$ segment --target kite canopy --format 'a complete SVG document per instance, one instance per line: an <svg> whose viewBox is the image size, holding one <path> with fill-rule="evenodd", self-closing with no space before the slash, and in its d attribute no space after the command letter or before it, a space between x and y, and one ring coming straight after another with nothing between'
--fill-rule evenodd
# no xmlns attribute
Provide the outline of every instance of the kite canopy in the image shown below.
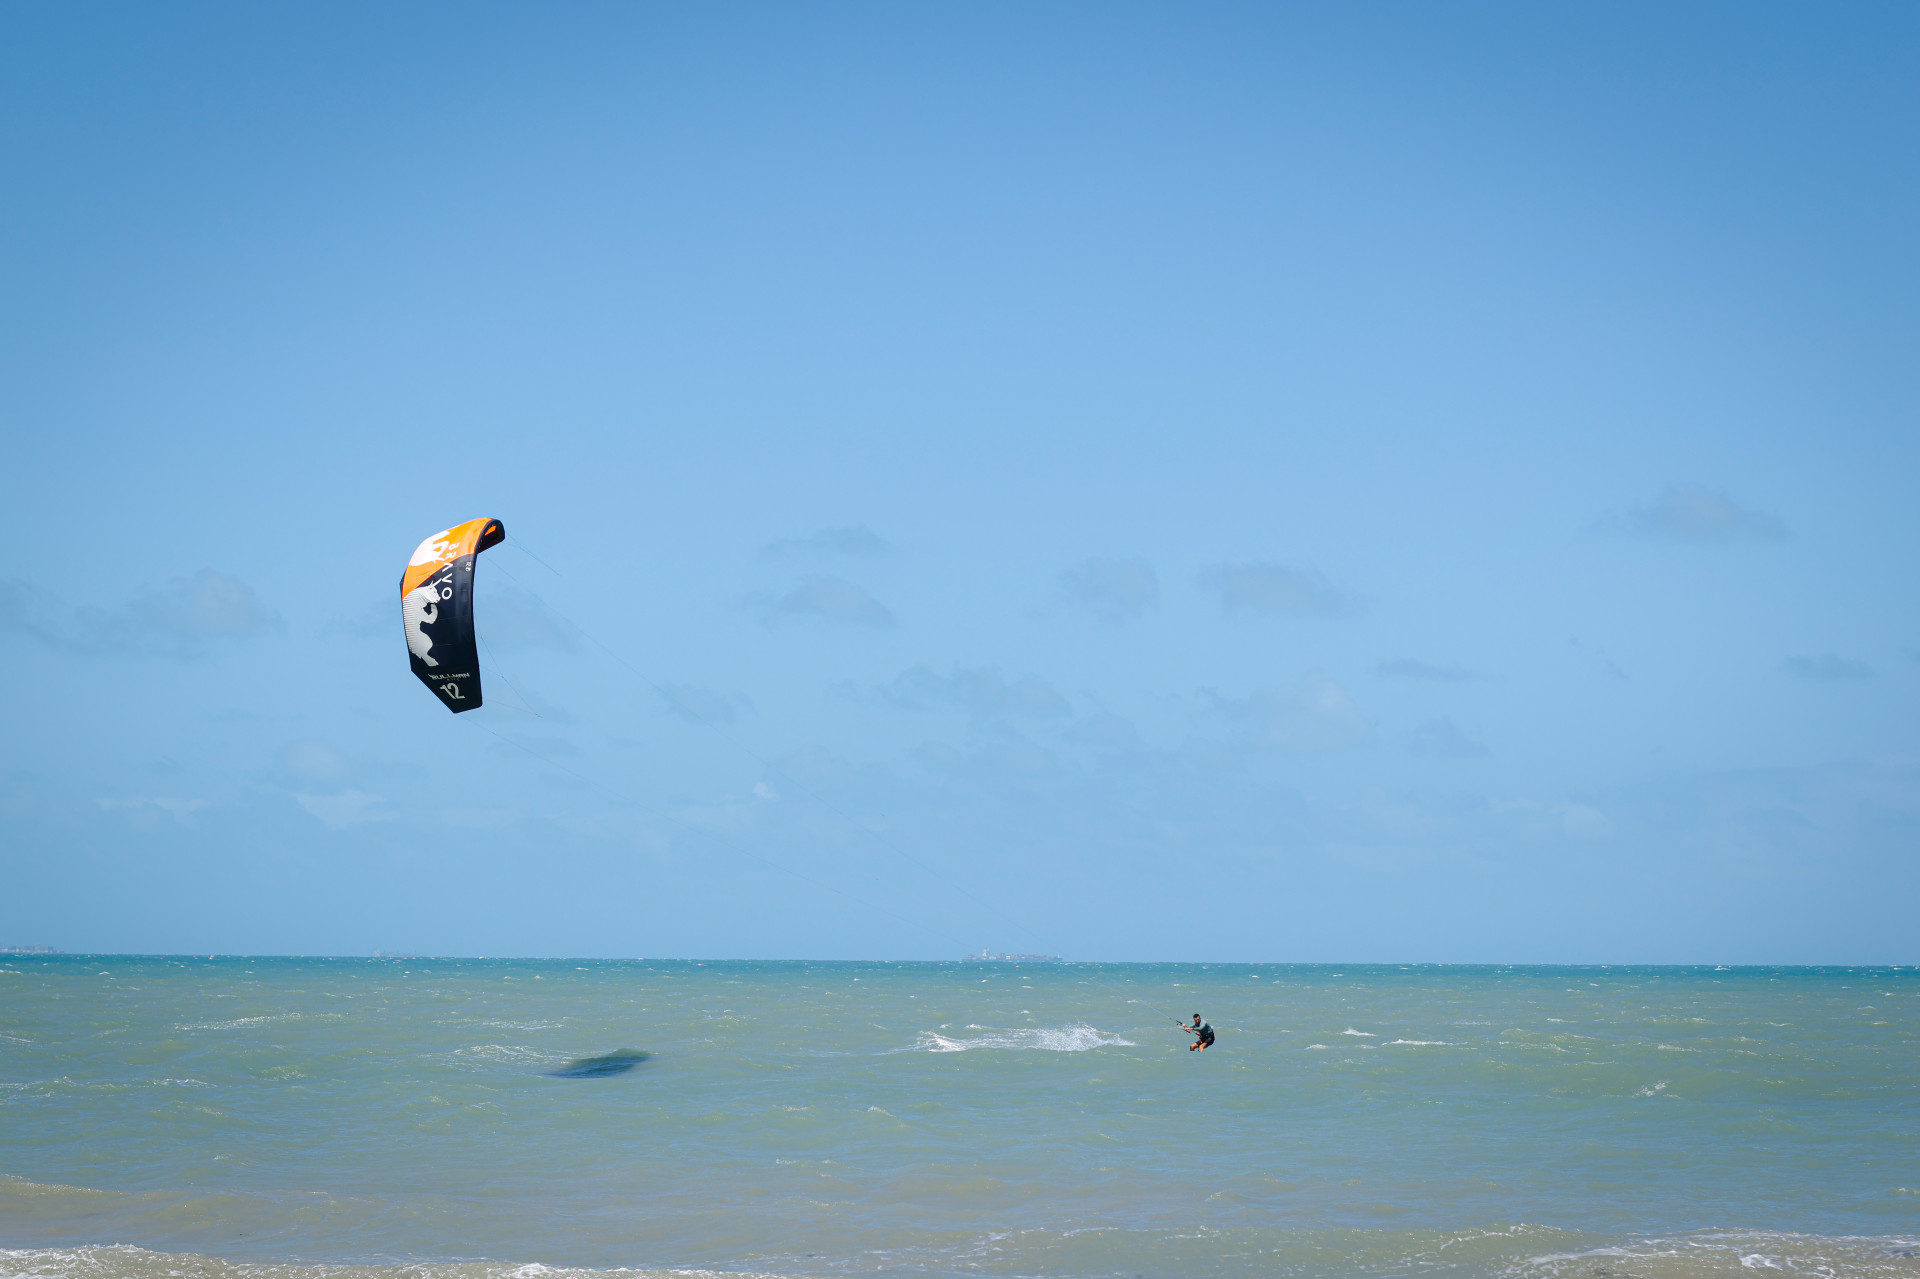
<svg viewBox="0 0 1920 1279"><path fill-rule="evenodd" d="M476 554L505 540L504 524L495 519L475 519L437 533L420 543L403 574L400 587L403 621L412 670L454 714L480 707L482 698L472 606L473 571Z"/></svg>

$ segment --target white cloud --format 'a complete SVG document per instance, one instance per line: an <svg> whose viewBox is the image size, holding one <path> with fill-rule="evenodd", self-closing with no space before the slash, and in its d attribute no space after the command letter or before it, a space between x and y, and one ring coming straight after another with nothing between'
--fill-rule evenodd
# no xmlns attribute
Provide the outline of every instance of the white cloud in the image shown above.
<svg viewBox="0 0 1920 1279"><path fill-rule="evenodd" d="M345 780L352 770L347 760L331 748L321 743L312 741L296 741L282 751L282 762L289 772L313 782L336 783Z"/></svg>
<svg viewBox="0 0 1920 1279"><path fill-rule="evenodd" d="M839 623L882 629L893 627L895 619L891 611L859 586L840 578L828 576L815 576L808 579L773 603L768 610L769 621L782 616L816 617Z"/></svg>
<svg viewBox="0 0 1920 1279"><path fill-rule="evenodd" d="M1785 667L1793 675L1813 682L1851 682L1871 679L1873 675L1872 667L1864 662L1827 653L1816 657L1792 656L1785 659Z"/></svg>
<svg viewBox="0 0 1920 1279"><path fill-rule="evenodd" d="M1562 829L1569 836L1582 839L1599 838L1611 832L1611 825L1603 812L1594 806L1578 803L1568 803L1560 806L1557 812Z"/></svg>
<svg viewBox="0 0 1920 1279"><path fill-rule="evenodd" d="M127 614L151 631L186 638L250 635L281 628L280 618L260 601L250 587L236 579L205 568L189 578L176 579L165 588L138 596L126 609Z"/></svg>
<svg viewBox="0 0 1920 1279"><path fill-rule="evenodd" d="M1490 753L1485 745L1471 738L1454 724L1450 717L1441 717L1420 726L1411 736L1408 748L1417 754L1451 758L1485 757Z"/></svg>
<svg viewBox="0 0 1920 1279"><path fill-rule="evenodd" d="M1158 601L1157 575L1151 565L1143 559L1119 559L1092 558L1062 574L1059 583L1062 594L1068 599L1091 610L1100 619L1111 624L1118 624L1153 607Z"/></svg>
<svg viewBox="0 0 1920 1279"><path fill-rule="evenodd" d="M138 815L164 815L184 824L190 824L192 815L210 807L209 801L199 799L182 799L163 797L145 798L104 799L99 801L99 806L105 811L123 811Z"/></svg>
<svg viewBox="0 0 1920 1279"><path fill-rule="evenodd" d="M138 654L180 657L198 656L213 642L243 638L282 629L281 619L242 581L205 568L190 577L175 579L162 588L146 591L118 608L85 607L68 610L49 594L21 581L0 583L0 629L26 635L54 648L81 655Z"/></svg>
<svg viewBox="0 0 1920 1279"><path fill-rule="evenodd" d="M824 527L805 537L780 538L762 547L762 554L773 555L808 552L865 556L879 555L886 551L887 543L876 533L862 525L838 527Z"/></svg>
<svg viewBox="0 0 1920 1279"><path fill-rule="evenodd" d="M1141 744L1141 735L1132 721L1106 710L1101 710L1070 725L1063 733L1067 740L1102 751L1115 752L1136 750Z"/></svg>
<svg viewBox="0 0 1920 1279"><path fill-rule="evenodd" d="M332 794L295 793L293 797L310 814L332 829L339 829L362 823L390 820L397 816L383 797L355 789L348 789Z"/></svg>
<svg viewBox="0 0 1920 1279"><path fill-rule="evenodd" d="M691 723L709 725L730 722L735 718L734 702L724 695L686 684L665 685L660 690L665 707L669 712Z"/></svg>
<svg viewBox="0 0 1920 1279"><path fill-rule="evenodd" d="M1009 680L994 666L969 668L956 665L944 676L921 664L901 673L891 684L878 690L881 700L906 709L951 708L961 710L983 719L1043 719L1067 717L1072 712L1068 701L1044 681L1031 675Z"/></svg>
<svg viewBox="0 0 1920 1279"><path fill-rule="evenodd" d="M1383 677L1433 682L1469 682L1482 678L1480 673L1466 666L1455 664L1437 664L1411 658L1381 660L1376 666L1376 673Z"/></svg>
<svg viewBox="0 0 1920 1279"><path fill-rule="evenodd" d="M1297 753L1317 753L1357 745L1369 739L1372 730L1342 689L1323 676L1314 674L1294 685L1265 690L1238 699L1214 697L1214 710L1244 744L1260 749Z"/></svg>
<svg viewBox="0 0 1920 1279"><path fill-rule="evenodd" d="M1723 493L1692 485L1678 484L1667 487L1651 502L1634 508L1626 519L1627 530L1643 536L1690 543L1721 543L1780 539L1786 535L1785 525L1775 516L1743 506Z"/></svg>
<svg viewBox="0 0 1920 1279"><path fill-rule="evenodd" d="M1201 574L1201 583L1219 595L1223 609L1230 614L1260 614L1279 617L1331 616L1348 610L1348 601L1320 573L1265 562L1214 566Z"/></svg>

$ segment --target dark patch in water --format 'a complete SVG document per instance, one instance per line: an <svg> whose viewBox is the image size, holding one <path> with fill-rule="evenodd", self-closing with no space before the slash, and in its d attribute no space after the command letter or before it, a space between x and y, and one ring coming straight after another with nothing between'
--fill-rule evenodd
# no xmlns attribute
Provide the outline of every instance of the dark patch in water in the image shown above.
<svg viewBox="0 0 1920 1279"><path fill-rule="evenodd" d="M566 1078L601 1078L625 1073L648 1059L652 1055L647 1052L623 1049L606 1055L578 1059L550 1073L553 1077Z"/></svg>

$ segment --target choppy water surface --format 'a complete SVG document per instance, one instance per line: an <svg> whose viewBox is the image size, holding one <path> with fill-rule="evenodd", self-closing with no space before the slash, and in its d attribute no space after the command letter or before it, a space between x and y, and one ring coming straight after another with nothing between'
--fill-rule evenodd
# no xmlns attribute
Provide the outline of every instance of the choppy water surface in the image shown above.
<svg viewBox="0 0 1920 1279"><path fill-rule="evenodd" d="M1478 1274L1603 1279L1767 1272L1920 1276L1920 981L1911 970L1502 969L4 957L0 981L0 1276L228 1279L520 1279L567 1269L710 1270L780 1274L1157 1276ZM1221 1033L1215 1050L1191 1055L1171 1019L1200 1010Z"/></svg>

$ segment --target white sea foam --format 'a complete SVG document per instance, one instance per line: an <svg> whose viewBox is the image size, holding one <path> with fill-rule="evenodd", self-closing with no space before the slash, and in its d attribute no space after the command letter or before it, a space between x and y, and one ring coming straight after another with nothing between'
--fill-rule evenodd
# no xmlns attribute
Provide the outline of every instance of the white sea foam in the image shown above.
<svg viewBox="0 0 1920 1279"><path fill-rule="evenodd" d="M1574 1253L1548 1253L1510 1264L1505 1273L1519 1279L1583 1278L1592 1273L1634 1274L1689 1279L1772 1270L1823 1276L1902 1276L1914 1273L1908 1261L1917 1251L1905 1237L1865 1236L1825 1236L1757 1231L1708 1231L1673 1237L1648 1237ZM1592 1266L1595 1260L1629 1263L1633 1270Z"/></svg>
<svg viewBox="0 0 1920 1279"><path fill-rule="evenodd" d="M455 1050L449 1055L459 1058L505 1063L538 1063L557 1060L553 1055L534 1048L523 1046L492 1044L472 1045Z"/></svg>
<svg viewBox="0 0 1920 1279"><path fill-rule="evenodd" d="M1404 1039L1397 1039L1392 1041L1386 1041L1387 1046L1401 1045L1410 1046L1453 1046L1450 1041L1428 1041Z"/></svg>
<svg viewBox="0 0 1920 1279"><path fill-rule="evenodd" d="M189 1024L182 1024L175 1028L183 1031L206 1030L225 1030L265 1024L286 1020L300 1019L303 1014L296 1012L239 1018L227 1021Z"/></svg>
<svg viewBox="0 0 1920 1279"><path fill-rule="evenodd" d="M958 1052L982 1048L1079 1052L1107 1046L1135 1046L1133 1042L1084 1024L1068 1026L997 1031L972 1038L954 1038L931 1031L919 1033L912 1050L941 1053Z"/></svg>
<svg viewBox="0 0 1920 1279"><path fill-rule="evenodd" d="M1342 1035L1361 1037L1374 1037L1374 1033L1361 1031L1351 1027L1341 1031Z"/></svg>

